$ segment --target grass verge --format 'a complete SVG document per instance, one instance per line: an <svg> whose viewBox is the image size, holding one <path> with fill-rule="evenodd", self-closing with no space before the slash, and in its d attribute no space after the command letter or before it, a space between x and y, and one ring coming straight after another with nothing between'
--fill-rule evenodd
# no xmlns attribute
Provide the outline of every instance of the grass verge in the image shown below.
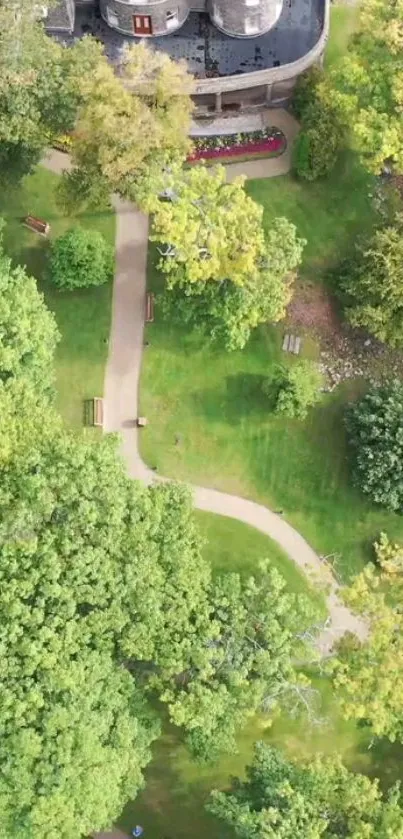
<svg viewBox="0 0 403 839"><path fill-rule="evenodd" d="M55 289L46 277L49 241L22 226L21 221L28 213L48 221L51 227L50 238L56 237L75 224L100 231L113 246L115 238L115 219L113 211L108 209L91 214L84 214L67 218L56 204L56 191L58 176L39 166L34 173L23 180L21 186L0 198L0 214L6 221L4 240L6 249L14 261L27 266L28 271L38 279L40 288L44 293L47 305L54 312L62 337L56 352L57 405L68 425L77 428L83 426L83 401L93 396L101 396L103 391L104 369L107 355L110 321L112 284L95 288L63 292Z"/></svg>

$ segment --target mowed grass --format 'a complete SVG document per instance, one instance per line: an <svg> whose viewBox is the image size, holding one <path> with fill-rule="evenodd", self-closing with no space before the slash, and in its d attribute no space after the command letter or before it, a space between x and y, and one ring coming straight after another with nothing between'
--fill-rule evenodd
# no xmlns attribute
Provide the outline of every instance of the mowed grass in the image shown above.
<svg viewBox="0 0 403 839"><path fill-rule="evenodd" d="M33 174L24 179L21 187L0 196L0 214L6 221L4 240L6 249L15 262L27 266L28 271L39 280L39 287L43 291L47 305L55 314L61 337L56 353L57 405L68 425L77 428L83 426L83 403L85 399L94 396L102 396L105 363L107 354L110 321L112 285L61 293L52 286L46 275L49 246L48 240L30 231L21 224L21 220L29 213L47 221L51 226L50 238L56 237L75 224L101 231L112 246L115 239L115 219L113 211L109 209L92 214L78 215L73 218L65 216L57 205L56 194L58 176L39 166Z"/></svg>
<svg viewBox="0 0 403 839"><path fill-rule="evenodd" d="M284 216L296 225L299 235L307 241L301 267L301 275L321 283L326 276L326 271L333 266L343 253L347 253L358 233L362 233L371 229L377 219L373 206L372 197L376 180L362 168L353 154L346 152L341 155L336 167L327 178L311 183L296 179L291 175L269 179L247 181L246 188L250 196L264 207L264 226L268 230L274 218Z"/></svg>
<svg viewBox="0 0 403 839"><path fill-rule="evenodd" d="M195 332L163 318L157 302L155 323L147 327L147 340L151 343L143 357L140 393L141 412L150 421L139 439L144 460L165 475L220 489L265 503L274 509L282 509L284 514L320 553L335 561L337 571L345 580L371 557L371 545L381 529L388 531L393 538L403 539L403 520L399 517L372 506L351 483L344 425L345 403L356 394L354 388L343 386L331 395L325 395L320 406L311 411L305 422L287 420L273 416L261 386L275 364L287 359L281 351L282 329L267 326L256 330L245 349L238 352L226 352ZM304 201L307 208L303 232L321 244L321 260L312 244L303 270L321 280L330 262L340 252L349 232L373 221L369 209L360 215L358 198L352 193L351 200L357 202L353 225L351 221L351 208L347 206L344 226L341 216L344 203L339 201L339 217L332 226L334 211L330 187L314 187L316 214L312 210L311 186L294 187L290 177L259 182L249 185L264 202L268 225L270 214L304 219ZM150 250L149 287L158 292L163 284ZM343 192L347 201L347 187L344 183Z"/></svg>
<svg viewBox="0 0 403 839"><path fill-rule="evenodd" d="M252 760L254 743L260 740L284 751L295 760L307 760L319 753L329 756L340 755L349 769L380 778L382 785L389 786L402 776L402 748L383 741L371 749L369 732L342 718L338 701L334 696L331 685L326 679L313 677L312 685L318 692L311 719L302 709L294 717L284 710L272 719L260 716L252 720L238 738L238 753L224 758L212 766L199 764L193 761L177 730L166 724L163 736L154 746L153 759L145 773L146 789L126 807L118 823L121 829L128 832L137 824L141 824L152 839L206 839L229 839L234 834L226 830L223 824L208 814L204 808L213 788L228 788L232 776L244 776L245 768Z"/></svg>

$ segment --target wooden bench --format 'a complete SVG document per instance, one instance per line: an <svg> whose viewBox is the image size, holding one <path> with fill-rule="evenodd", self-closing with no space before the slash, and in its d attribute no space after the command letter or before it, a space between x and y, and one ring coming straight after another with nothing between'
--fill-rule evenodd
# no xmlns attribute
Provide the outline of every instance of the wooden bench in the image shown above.
<svg viewBox="0 0 403 839"><path fill-rule="evenodd" d="M146 294L146 323L150 323L154 321L154 295L148 291Z"/></svg>
<svg viewBox="0 0 403 839"><path fill-rule="evenodd" d="M28 215L24 220L24 225L32 231L44 236L47 236L50 231L50 225L46 222L38 218L31 215Z"/></svg>
<svg viewBox="0 0 403 839"><path fill-rule="evenodd" d="M282 347L283 351L287 351L292 353L296 355L299 355L301 347L301 337L287 334L285 334Z"/></svg>
<svg viewBox="0 0 403 839"><path fill-rule="evenodd" d="M94 397L94 398L86 400L84 404L85 418L85 424L98 427L103 427L103 399L98 397Z"/></svg>

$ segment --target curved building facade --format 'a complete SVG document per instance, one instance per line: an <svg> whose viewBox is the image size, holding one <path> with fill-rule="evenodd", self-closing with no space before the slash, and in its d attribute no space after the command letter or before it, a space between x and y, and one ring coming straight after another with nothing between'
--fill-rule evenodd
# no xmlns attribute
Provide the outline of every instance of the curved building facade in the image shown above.
<svg viewBox="0 0 403 839"><path fill-rule="evenodd" d="M125 45L148 38L154 49L165 52L175 60L184 59L194 79L192 95L196 116L213 120L225 113L257 110L286 104L300 75L312 66L321 62L328 35L330 0L74 0L59 0L59 4L51 8L45 24L49 31L67 44L89 33L103 43L110 62L119 64Z"/></svg>
<svg viewBox="0 0 403 839"><path fill-rule="evenodd" d="M281 14L284 0L208 0L207 7L212 23L225 34L234 37L241 37L246 38L257 37L269 31L277 22Z"/></svg>
<svg viewBox="0 0 403 839"><path fill-rule="evenodd" d="M100 9L102 17L111 28L125 35L144 38L161 36L173 33L185 23L190 11L188 0L147 0L143 2L139 0L100 0Z"/></svg>

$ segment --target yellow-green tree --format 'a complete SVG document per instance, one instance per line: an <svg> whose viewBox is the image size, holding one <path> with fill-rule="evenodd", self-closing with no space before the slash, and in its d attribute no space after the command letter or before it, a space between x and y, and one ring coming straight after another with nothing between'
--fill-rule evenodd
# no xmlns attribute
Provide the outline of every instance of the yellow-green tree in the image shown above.
<svg viewBox="0 0 403 839"><path fill-rule="evenodd" d="M370 564L354 581L351 587L346 591L345 598L349 606L368 621L368 638L364 641L347 641L341 644L335 669L336 686L342 689L341 699L345 717L368 723L376 737L386 736L392 741L403 741L403 614L401 608L403 593L403 576L378 573Z"/></svg>
<svg viewBox="0 0 403 839"><path fill-rule="evenodd" d="M387 160L391 161L398 171L403 171L403 65L402 61L403 39L403 0L366 0L361 5L359 32L352 41L348 54L338 65L324 84L322 93L327 100L332 102L343 116L346 124L350 126L354 145L368 169L378 174Z"/></svg>
<svg viewBox="0 0 403 839"><path fill-rule="evenodd" d="M128 48L116 73L102 52L93 72L82 77L78 83L83 103L79 111L73 138L72 154L73 171L65 177L61 195L67 205L83 202L100 203L111 191L144 202L149 193L156 195L163 185L164 173L179 160L183 160L189 148L188 134L192 107L190 96L192 80L183 64L171 61L168 56L149 50L143 44Z"/></svg>

